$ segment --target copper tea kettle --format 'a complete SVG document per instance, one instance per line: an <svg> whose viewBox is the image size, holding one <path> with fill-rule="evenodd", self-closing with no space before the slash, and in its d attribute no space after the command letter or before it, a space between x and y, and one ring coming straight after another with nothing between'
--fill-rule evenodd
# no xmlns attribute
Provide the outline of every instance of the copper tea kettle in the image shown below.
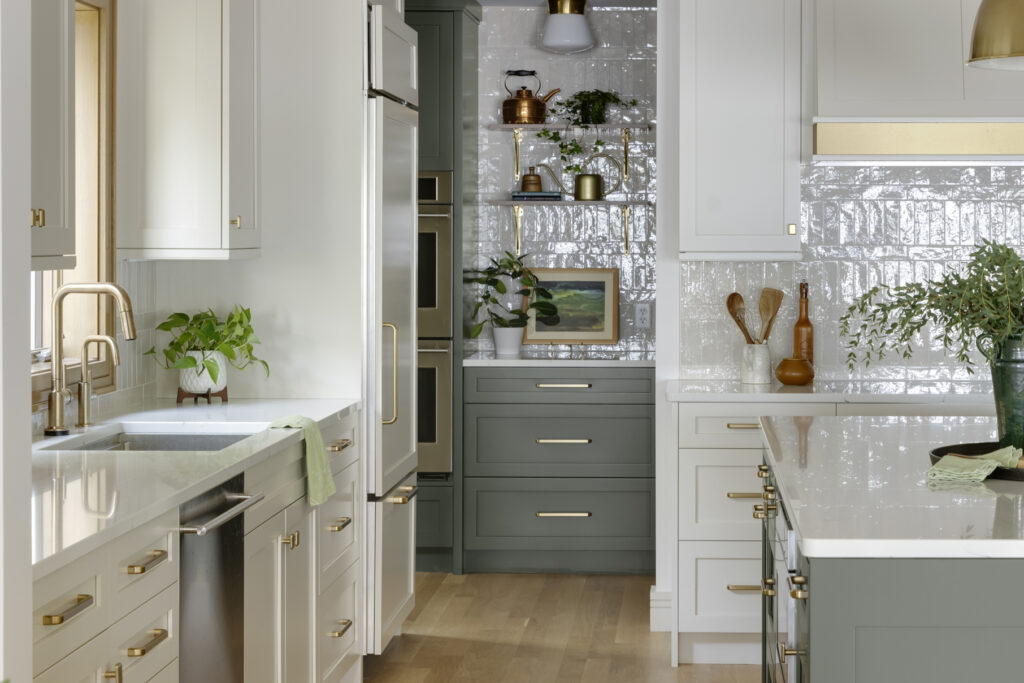
<svg viewBox="0 0 1024 683"><path fill-rule="evenodd" d="M502 122L508 124L523 124L546 123L546 102L561 89L550 90L546 95L541 96L539 92L542 83L534 70L507 70L504 87L511 97L504 100L502 106ZM509 77L533 77L537 82L538 92L536 96L532 91L521 85L514 95L507 85Z"/></svg>

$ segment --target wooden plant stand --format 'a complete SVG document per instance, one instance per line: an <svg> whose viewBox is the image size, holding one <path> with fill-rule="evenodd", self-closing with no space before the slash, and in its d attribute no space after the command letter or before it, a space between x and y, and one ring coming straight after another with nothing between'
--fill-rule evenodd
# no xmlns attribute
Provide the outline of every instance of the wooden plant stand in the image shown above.
<svg viewBox="0 0 1024 683"><path fill-rule="evenodd" d="M208 403L212 403L212 397L219 397L222 403L228 402L228 391L227 387L216 393L211 393L211 390L201 393L195 393L186 391L178 387L176 404L181 404L185 399L189 398L193 399L194 404L198 404L199 398L204 398Z"/></svg>

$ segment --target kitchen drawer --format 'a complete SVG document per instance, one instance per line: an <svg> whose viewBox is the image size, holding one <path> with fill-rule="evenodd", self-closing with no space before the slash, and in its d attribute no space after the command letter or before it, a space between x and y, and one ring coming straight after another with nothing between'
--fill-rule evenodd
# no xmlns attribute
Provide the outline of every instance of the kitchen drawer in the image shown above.
<svg viewBox="0 0 1024 683"><path fill-rule="evenodd" d="M760 588L762 565L760 542L699 542L687 541L678 544L679 630L686 632L724 632L757 633L761 631L761 608L762 604Z"/></svg>
<svg viewBox="0 0 1024 683"><path fill-rule="evenodd" d="M106 549L101 548L33 583L32 652L34 674L40 673L71 652L99 634L109 623L108 585L109 577ZM66 615L77 605L87 603L87 607L65 618L61 624L44 625L44 616Z"/></svg>
<svg viewBox="0 0 1024 683"><path fill-rule="evenodd" d="M688 449L679 451L678 475L679 507L679 540L699 539L755 541L761 537L761 523L753 518L753 504L762 504L763 480L757 477L757 465L761 463L763 455L761 449Z"/></svg>
<svg viewBox="0 0 1024 683"><path fill-rule="evenodd" d="M159 673L178 657L178 610L179 596L178 585L176 582L112 625L104 635L107 642L106 667L111 671L115 663L121 662L124 681L148 681ZM138 648L138 652L132 653L131 648Z"/></svg>
<svg viewBox="0 0 1024 683"><path fill-rule="evenodd" d="M245 493L252 494L262 492L265 496L264 500L244 512L244 533L248 534L275 514L306 494L304 442L300 442L289 447L246 470L244 481Z"/></svg>
<svg viewBox="0 0 1024 683"><path fill-rule="evenodd" d="M593 479L466 478L464 506L465 548L471 550L646 550L653 548L653 510L654 492L653 479Z"/></svg>
<svg viewBox="0 0 1024 683"><path fill-rule="evenodd" d="M105 547L112 564L109 599L110 620L115 620L131 611L178 579L179 572L178 555L179 539L178 526L178 511L175 509L146 524L119 537Z"/></svg>
<svg viewBox="0 0 1024 683"><path fill-rule="evenodd" d="M352 565L322 592L317 602L317 614L316 618L318 639L316 651L318 681L338 680L341 673L347 671L355 659L359 659L358 636L360 626L357 622L357 607L356 603L358 570L358 565Z"/></svg>
<svg viewBox="0 0 1024 683"><path fill-rule="evenodd" d="M836 404L830 403L681 403L679 407L678 448L760 448L762 444L762 434L759 424L759 416L835 416Z"/></svg>
<svg viewBox="0 0 1024 683"><path fill-rule="evenodd" d="M359 446L357 438L357 432L358 412L335 419L328 425L321 427L322 438L328 455L332 472L336 474L356 462L359 458Z"/></svg>
<svg viewBox="0 0 1024 683"><path fill-rule="evenodd" d="M464 436L465 472L467 476L526 476L653 477L654 406L650 405L532 405L478 404L464 406Z"/></svg>
<svg viewBox="0 0 1024 683"><path fill-rule="evenodd" d="M441 486L429 486L420 481L418 490L416 508L416 548L450 548L453 544L453 493L451 485Z"/></svg>
<svg viewBox="0 0 1024 683"><path fill-rule="evenodd" d="M333 477L338 491L327 501L313 509L317 519L318 586L321 591L355 561L358 556L357 545L358 538L356 531L360 524L356 517L356 506L359 468L358 463L354 463Z"/></svg>
<svg viewBox="0 0 1024 683"><path fill-rule="evenodd" d="M146 683L179 683L179 668L178 664L179 660L177 658L153 677Z"/></svg>
<svg viewBox="0 0 1024 683"><path fill-rule="evenodd" d="M501 368L470 367L464 369L464 403L550 403L589 404L600 403L623 404L654 404L654 368L575 368L553 367Z"/></svg>
<svg viewBox="0 0 1024 683"><path fill-rule="evenodd" d="M33 678L33 683L97 683L97 681L104 681L103 674L105 670L103 663L106 653L105 648L106 640L102 637L98 637L91 640L69 654L61 658L44 671L37 673ZM36 644L34 651L41 647Z"/></svg>

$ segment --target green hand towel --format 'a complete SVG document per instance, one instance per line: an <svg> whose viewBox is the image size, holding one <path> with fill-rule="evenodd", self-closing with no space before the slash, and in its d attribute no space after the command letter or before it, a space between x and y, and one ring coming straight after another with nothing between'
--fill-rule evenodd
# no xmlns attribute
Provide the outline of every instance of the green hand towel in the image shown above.
<svg viewBox="0 0 1024 683"><path fill-rule="evenodd" d="M316 422L309 418L295 415L277 420L269 426L274 429L289 428L302 428L305 441L305 454L307 477L307 498L310 505L315 506L327 501L336 491L321 433Z"/></svg>
<svg viewBox="0 0 1024 683"><path fill-rule="evenodd" d="M963 457L951 454L944 456L927 471L926 477L929 482L955 482L960 483L981 482L987 477L998 467L1015 468L1023 451L1012 446L1008 446L993 452L978 456Z"/></svg>

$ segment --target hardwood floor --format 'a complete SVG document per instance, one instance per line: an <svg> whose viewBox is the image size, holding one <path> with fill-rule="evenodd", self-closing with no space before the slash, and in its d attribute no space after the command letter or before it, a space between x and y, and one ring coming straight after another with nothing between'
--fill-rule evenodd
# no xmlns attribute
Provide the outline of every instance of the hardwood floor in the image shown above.
<svg viewBox="0 0 1024 683"><path fill-rule="evenodd" d="M695 665L672 668L669 663L669 634L649 632L649 593L652 577L507 574L475 574L461 575L422 573L417 575L415 608L404 626L403 635L393 640L382 656L364 658L364 681L368 683L642 683L681 682L692 683L759 683L760 667L734 665Z"/></svg>

